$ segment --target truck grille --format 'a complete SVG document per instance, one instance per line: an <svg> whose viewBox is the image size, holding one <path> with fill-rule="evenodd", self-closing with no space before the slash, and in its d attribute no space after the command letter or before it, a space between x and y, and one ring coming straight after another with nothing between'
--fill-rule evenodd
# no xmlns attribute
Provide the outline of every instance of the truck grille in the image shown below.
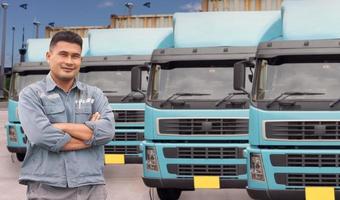
<svg viewBox="0 0 340 200"><path fill-rule="evenodd" d="M275 181L279 184L281 184L289 186L330 186L339 187L340 185L340 174L303 174L305 173L299 174L295 174L297 173L291 174L282 173L278 173L276 174L275 175Z"/></svg>
<svg viewBox="0 0 340 200"><path fill-rule="evenodd" d="M265 125L266 137L270 139L298 140L340 140L340 121L287 121L285 122L266 122Z"/></svg>
<svg viewBox="0 0 340 200"><path fill-rule="evenodd" d="M144 111L142 110L113 110L114 115L115 119L115 122L119 123L123 123L140 122L144 122Z"/></svg>
<svg viewBox="0 0 340 200"><path fill-rule="evenodd" d="M243 148L239 148L235 147L235 148L213 147L178 147L176 148L165 148L163 149L164 155L166 158L179 158L200 159L229 159L242 158L243 156Z"/></svg>
<svg viewBox="0 0 340 200"><path fill-rule="evenodd" d="M142 132L116 132L114 137L112 141L143 141L144 139L144 133Z"/></svg>
<svg viewBox="0 0 340 200"><path fill-rule="evenodd" d="M182 119L160 119L158 123L159 129L160 134L181 135L213 135L226 136L241 135L248 134L248 119L217 119L219 118L213 119L214 118L206 119L190 119L184 118Z"/></svg>
<svg viewBox="0 0 340 200"><path fill-rule="evenodd" d="M286 155L272 155L270 156L271 162L273 166L279 166L300 167L340 167L340 155L338 154L290 154Z"/></svg>
<svg viewBox="0 0 340 200"><path fill-rule="evenodd" d="M167 166L169 173L172 173L178 175L196 176L199 175L220 176L235 176L246 173L246 166L244 165L204 165L196 164L198 165L182 164L168 164Z"/></svg>
<svg viewBox="0 0 340 200"><path fill-rule="evenodd" d="M107 145L103 148L105 148L105 153L108 154L138 154L139 152L139 146L107 146Z"/></svg>

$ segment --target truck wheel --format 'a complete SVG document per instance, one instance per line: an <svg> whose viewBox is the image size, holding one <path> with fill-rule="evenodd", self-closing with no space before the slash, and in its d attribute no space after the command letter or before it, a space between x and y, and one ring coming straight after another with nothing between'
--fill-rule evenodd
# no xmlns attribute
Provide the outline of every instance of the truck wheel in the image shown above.
<svg viewBox="0 0 340 200"><path fill-rule="evenodd" d="M161 200L178 200L180 196L182 191L179 189L171 189L157 188L157 192L158 196Z"/></svg>
<svg viewBox="0 0 340 200"><path fill-rule="evenodd" d="M25 157L25 153L16 153L17 160L21 162L23 161Z"/></svg>

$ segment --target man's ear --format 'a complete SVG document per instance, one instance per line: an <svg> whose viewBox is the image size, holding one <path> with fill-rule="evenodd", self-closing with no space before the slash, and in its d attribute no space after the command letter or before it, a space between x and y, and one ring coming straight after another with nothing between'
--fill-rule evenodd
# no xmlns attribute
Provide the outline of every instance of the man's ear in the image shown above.
<svg viewBox="0 0 340 200"><path fill-rule="evenodd" d="M47 50L45 57L46 55L46 60L49 64L50 56L51 58L51 53L48 51Z"/></svg>

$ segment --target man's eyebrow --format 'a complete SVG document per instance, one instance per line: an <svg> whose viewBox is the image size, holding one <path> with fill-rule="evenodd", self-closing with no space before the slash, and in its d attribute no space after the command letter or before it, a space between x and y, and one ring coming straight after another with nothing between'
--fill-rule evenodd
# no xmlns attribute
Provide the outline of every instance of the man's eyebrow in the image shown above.
<svg viewBox="0 0 340 200"><path fill-rule="evenodd" d="M63 50L58 52L60 54L65 54L78 55L82 55L79 53L74 53Z"/></svg>

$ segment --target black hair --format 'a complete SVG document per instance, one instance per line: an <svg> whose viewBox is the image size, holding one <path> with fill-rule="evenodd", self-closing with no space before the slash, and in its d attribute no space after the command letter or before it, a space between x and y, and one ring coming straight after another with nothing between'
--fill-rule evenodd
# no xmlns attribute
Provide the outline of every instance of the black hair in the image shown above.
<svg viewBox="0 0 340 200"><path fill-rule="evenodd" d="M76 33L69 31L62 31L57 33L51 38L50 45L49 44L50 51L58 42L62 41L70 43L73 43L78 45L82 48L83 41L81 37Z"/></svg>

